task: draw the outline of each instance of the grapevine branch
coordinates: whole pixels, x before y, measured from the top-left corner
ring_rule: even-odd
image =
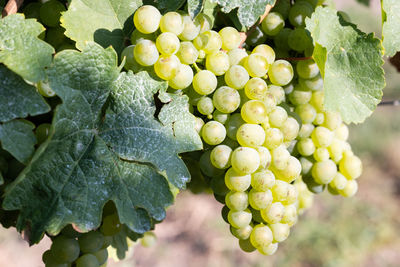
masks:
[[[9,0],[5,7],[4,8],[2,12],[2,16],[4,17],[8,15],[17,13],[18,9],[20,8],[24,1],[25,0]]]
[[[254,24],[247,32],[240,32],[241,41],[239,47],[242,47],[245,42],[247,38],[255,29],[265,18],[269,13],[272,8],[272,5],[267,5],[264,13],[260,18],[258,22],[259,23]]]

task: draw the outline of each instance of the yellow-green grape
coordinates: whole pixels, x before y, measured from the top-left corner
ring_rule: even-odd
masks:
[[[183,64],[191,65],[191,64],[195,63],[198,57],[199,53],[198,51],[191,42],[181,42],[180,45],[179,49],[176,55]]]
[[[102,265],[107,261],[108,257],[108,251],[107,249],[104,249],[100,250],[92,254],[97,258],[97,259],[99,263],[99,265]]]
[[[204,96],[198,101],[197,105],[197,109],[199,112],[200,113],[204,115],[211,115],[214,110],[214,106],[211,98]]]
[[[193,71],[190,66],[184,64],[180,64],[179,67],[177,74],[171,79],[168,81],[169,86],[177,90],[181,90],[186,88],[189,87],[193,80]]]
[[[266,83],[263,79],[256,77],[257,78],[252,78],[246,83],[244,88],[246,96],[250,99],[255,100],[263,100],[266,96],[268,91],[268,87]]]
[[[245,68],[239,65],[232,65],[225,74],[224,79],[227,85],[232,88],[239,90],[245,87],[246,84],[249,80],[249,76]]]
[[[279,177],[278,178],[289,183],[295,180],[301,173],[302,168],[301,164],[298,159],[290,155],[286,168],[282,170],[279,170],[279,174],[278,172]]]
[[[322,91],[315,91],[317,92],[313,92],[312,95],[310,102],[310,103],[317,111],[318,112],[323,112],[324,110],[324,105],[323,107],[324,99],[324,92]]]
[[[143,236],[140,241],[141,241],[141,245],[145,247],[152,247],[156,243],[157,239],[156,235],[152,232],[149,231],[144,233]]]
[[[65,5],[56,0],[50,0],[45,3],[41,6],[39,11],[40,15],[40,19],[42,23],[48,26],[53,27],[57,26],[58,25],[60,21],[61,13],[62,12],[66,11]]]
[[[236,113],[231,116],[230,117],[226,124],[227,135],[230,139],[234,140],[238,140],[236,138],[237,131],[240,126],[245,123],[240,114]],[[215,100],[214,103],[215,105]],[[214,95],[215,97],[215,94]]]
[[[313,141],[317,148],[318,147],[328,147],[332,142],[334,138],[334,136],[333,132],[329,130],[329,129],[322,126],[319,126],[314,129],[311,135]]]
[[[251,238],[244,240],[239,240],[239,246],[242,250],[242,251],[250,253],[256,250],[256,248],[251,244],[250,239]]]
[[[137,30],[143,33],[147,34],[155,32],[159,27],[160,25],[161,15],[157,8],[154,7],[150,5],[145,5],[137,9],[137,10],[134,15],[134,23]]]
[[[233,211],[243,211],[248,208],[249,203],[248,196],[247,192],[230,191],[225,197],[225,202],[229,209]]]
[[[279,106],[278,105],[275,109],[270,112],[268,116],[269,118],[269,122],[271,126],[271,127],[280,128],[286,121],[288,117],[288,115],[285,109]]]
[[[240,126],[237,132],[236,136],[237,140],[241,146],[256,148],[260,146],[264,143],[265,139],[265,132],[263,128],[260,125],[256,124],[251,124],[245,123]]]
[[[266,120],[267,116],[267,111],[265,106],[263,102],[258,100],[250,100],[243,105],[241,109],[241,115],[244,121],[251,123],[257,124],[262,123]]]
[[[79,251],[80,251],[78,242],[75,239],[66,237],[61,235],[62,236],[59,236],[54,239],[50,250],[53,257],[56,260],[60,263],[70,263],[76,260],[79,256]]]
[[[213,30],[209,30],[202,33],[193,40],[193,43],[197,49],[202,50],[207,54],[218,52],[222,46],[222,40],[219,34]]]
[[[260,162],[260,157],[258,153],[255,149],[247,147],[238,147],[233,151],[231,159],[232,168],[238,173],[243,174],[250,174],[254,172],[259,168]]]
[[[265,18],[262,22],[261,26],[264,33],[268,35],[269,36],[275,36],[283,29],[285,25],[285,21],[281,14],[277,12],[270,12]]]
[[[338,171],[333,180],[328,184],[332,187],[337,190],[343,190],[346,186],[348,181],[346,177],[342,174],[339,172]]]
[[[289,225],[281,223],[276,223],[274,224],[270,224],[269,226],[273,234],[274,241],[277,242],[282,242],[285,240],[286,240],[290,233],[290,229]]]
[[[201,130],[205,123],[204,122],[201,118],[197,117],[194,118],[196,119],[195,130],[198,131],[196,132],[200,134]]]
[[[348,127],[344,124],[342,123],[339,127],[334,130],[334,136],[343,141],[346,141],[348,139],[349,133]]]
[[[304,104],[308,103],[311,99],[312,95],[312,92],[307,90],[300,90],[297,85],[293,91],[289,94],[289,99],[292,104],[297,106],[298,105]]]
[[[182,15],[184,27],[182,33],[178,36],[181,40],[186,41],[190,41],[194,39],[199,35],[201,26],[200,25],[197,21],[193,21],[190,16],[191,15],[185,14],[183,15]]]
[[[274,186],[275,182],[275,177],[272,171],[268,170],[261,170],[256,172],[251,175],[251,184],[252,188],[258,191],[265,191]]]
[[[251,77],[262,77],[266,75],[269,68],[269,64],[267,58],[263,56],[264,55],[257,53],[253,53],[255,54],[251,54],[244,59],[243,60],[243,65]]]
[[[285,122],[280,128],[281,133],[282,132],[285,141],[291,141],[295,139],[298,135],[299,134],[300,126],[296,119],[289,117]]]
[[[270,256],[271,255],[275,254],[276,250],[277,252],[278,247],[278,243],[273,243],[269,244],[269,245],[257,248],[257,249],[261,254]]]
[[[238,48],[241,41],[241,38],[239,33],[235,28],[231,27],[223,27],[219,32],[220,37],[221,35],[222,43],[222,49],[228,51],[235,48]]]
[[[145,66],[150,66],[154,64],[159,60],[163,60],[168,59],[168,57],[160,57],[160,59],[159,58],[159,54],[156,46],[153,41],[147,40],[142,40],[138,42],[134,48],[134,55],[135,59],[140,65]]]
[[[287,187],[287,193],[286,197],[283,201],[282,204],[287,205],[295,204],[297,202],[298,196],[298,191],[296,187],[293,185],[289,183],[292,181],[289,181]],[[301,171],[300,169],[299,173]],[[298,161],[297,158],[296,160]]]
[[[327,148],[323,147],[319,147],[321,148],[317,148],[313,154],[314,159],[317,161],[326,161],[330,158],[330,154]]]
[[[92,253],[98,251],[102,246],[104,242],[104,237],[100,232],[96,231],[92,231],[81,235],[78,239],[80,250],[84,253]]]
[[[259,169],[263,169],[268,168],[271,162],[271,156],[270,152],[267,148],[263,146],[260,146],[255,149],[258,151],[260,158],[260,165]],[[264,135],[265,137],[265,132]]]
[[[230,66],[232,66],[240,64],[241,61],[248,56],[248,55],[245,49],[240,48],[236,48],[231,50],[226,54],[228,54],[230,63]]]
[[[307,103],[307,104],[298,105],[295,109],[296,114],[297,113],[304,124],[312,123],[315,119],[317,114],[317,112],[313,106]]]
[[[241,192],[245,191],[250,187],[251,181],[251,175],[247,174],[244,175],[237,172],[232,168],[229,168],[225,175],[225,183],[228,188],[233,191],[236,191]]]
[[[75,267],[99,267],[100,265],[95,255],[91,254],[83,254],[83,255],[79,257],[76,261]]]
[[[274,110],[277,105],[277,102],[275,96],[269,92],[268,91],[263,100],[262,100],[266,108],[267,112],[268,113],[269,113]]]
[[[219,178],[224,175],[224,170],[216,168],[215,168],[211,162],[210,157],[211,152],[210,150],[206,150],[201,156],[199,160],[199,165],[202,172],[206,175],[210,177],[215,177]]]
[[[177,36],[174,34],[170,32],[164,32],[159,35],[156,40],[156,46],[159,52],[163,55],[169,56],[174,54],[177,53],[180,47],[180,42]]]
[[[289,192],[289,185],[287,182],[277,179],[271,189],[271,191],[275,202],[276,201],[282,202],[286,200]]]
[[[121,231],[122,227],[122,225],[117,214],[115,213],[114,213],[103,218],[103,223],[100,229],[101,233],[105,236],[112,236],[116,234]]]
[[[217,86],[217,79],[215,75],[210,71],[206,70],[202,70],[200,71],[194,75],[193,82],[193,87],[196,92],[201,95],[207,95],[213,93]],[[224,111],[219,110],[222,112]]]
[[[242,228],[250,224],[250,223],[252,219],[252,214],[250,210],[246,209],[247,210],[240,211],[236,211],[230,210],[228,214],[228,220],[230,224],[231,225],[235,228]]]
[[[206,57],[206,68],[217,76],[222,75],[228,70],[230,66],[229,62],[229,58],[227,54],[223,51],[219,51],[214,53],[210,54]]]
[[[301,166],[301,174],[306,175],[308,175],[310,172],[313,165],[313,160],[311,158],[301,157],[299,159]]]
[[[245,240],[249,238],[251,233],[253,229],[254,228],[250,225],[248,225],[242,228],[238,228],[238,229],[231,226],[230,229],[232,234],[237,238],[241,240]]]
[[[324,113],[317,113],[313,122],[311,122],[315,125],[322,125],[324,123],[325,117]]]
[[[160,28],[161,32],[171,32],[178,36],[181,34],[184,29],[184,22],[182,17],[179,13],[175,12],[169,12],[167,13],[161,17],[160,22]]]
[[[202,128],[201,134],[203,139],[207,144],[212,145],[217,145],[219,144],[225,139],[226,135],[226,130],[223,124],[220,123],[215,121],[208,121]]]
[[[317,162],[315,163],[312,168],[312,175],[315,181],[320,184],[327,184],[331,182],[336,175],[337,173],[337,167],[335,163],[331,160],[325,160],[327,161]]]
[[[320,91],[323,95],[323,90],[322,92],[323,86],[323,79],[320,74],[315,77],[310,79],[305,79],[299,78],[299,83],[301,87],[305,90]],[[322,107],[321,112],[323,109]]]
[[[339,163],[339,161],[343,158],[344,146],[344,141],[341,140],[337,138],[334,138],[328,149],[330,156],[330,157],[335,163]]]
[[[275,56],[276,58],[275,51],[271,47],[265,44],[261,44],[259,45],[258,45],[253,49],[252,54],[255,53],[257,53],[263,55],[267,60],[270,66],[275,60]]]
[[[281,86],[273,85],[272,84],[268,86],[268,90],[270,94],[271,94],[275,97],[276,101],[276,105],[277,103],[278,105],[285,101],[285,97],[286,98],[284,89]]]
[[[360,159],[357,156],[353,155],[345,155],[339,164],[339,169],[341,173],[349,179],[356,179],[361,176],[362,172],[362,163]]]
[[[214,147],[212,151],[211,150],[210,159],[212,164],[217,168],[221,169],[225,169],[229,168],[231,164],[230,161],[232,150],[229,146],[223,145],[219,145],[215,147]]]
[[[348,181],[344,189],[342,190],[338,190],[339,194],[340,194],[345,197],[351,197],[355,195],[358,190],[358,185],[356,181],[354,180],[348,180]]]
[[[43,96],[46,97],[52,97],[56,95],[54,91],[51,88],[48,82],[40,81],[37,85],[38,92]]]
[[[152,33],[148,34],[143,33],[136,29],[132,32],[131,37],[131,41],[132,45],[136,45],[139,41],[146,39],[146,40],[150,40],[155,42],[157,37],[156,33]]]
[[[299,76],[300,77],[304,79],[310,79],[315,77],[319,74],[319,70],[317,65],[314,60],[310,59],[308,60],[299,61],[297,64],[296,69]]]
[[[201,13],[197,15],[194,21],[195,24],[199,24],[200,26],[200,33],[202,33],[211,29],[212,28],[212,24],[211,20],[208,15],[204,14],[205,13]]]
[[[264,220],[268,223],[271,224],[280,222],[282,220],[285,210],[285,208],[281,202],[275,202],[265,209],[262,209],[260,212],[263,219]]]
[[[271,154],[272,156],[272,163],[273,167],[279,170],[286,168],[290,156],[290,152],[288,151],[284,145],[281,145],[274,149],[273,149]]]
[[[315,151],[315,146],[311,138],[306,138],[299,140],[296,145],[297,145],[297,149],[299,153],[303,156],[308,156],[312,155]]]
[[[268,189],[265,191],[258,191],[253,188],[254,189],[251,189],[248,196],[249,200],[249,205],[250,203],[251,207],[257,210],[265,209],[271,205],[273,198],[271,191]]]
[[[295,204],[285,205],[285,210],[284,215],[281,221],[281,222],[286,224],[290,226],[291,228],[297,222],[298,218],[296,205]]]
[[[253,246],[257,248],[261,247],[265,247],[271,244],[273,240],[273,235],[271,230],[268,226],[261,224],[257,224],[253,229],[250,236],[250,241]]]
[[[268,149],[274,149],[283,143],[283,138],[284,138],[282,133],[279,129],[275,128],[270,128],[266,130],[266,136],[264,144]]]
[[[325,119],[323,125],[325,127],[331,130],[334,130],[341,126],[342,122],[342,120],[340,114],[341,113],[336,112],[326,111],[325,114]]]
[[[302,124],[298,135],[300,139],[302,139],[310,137],[315,128],[313,124],[309,123],[310,124]]]
[[[213,96],[213,102],[217,110],[224,113],[231,113],[233,112],[239,107],[240,103],[240,96],[237,90],[231,88],[226,86],[222,86],[216,90]]]
[[[268,72],[269,78],[271,82],[275,85],[283,86],[289,84],[293,78],[294,74],[292,65],[287,61],[283,60],[276,60],[271,66]]]
[[[215,110],[212,115],[214,120],[219,122],[223,124],[225,124],[228,120],[230,116],[230,114],[220,112],[219,110]]]
[[[175,77],[178,73],[180,69],[181,64],[179,60],[175,55],[170,55],[172,56],[160,56],[156,63],[154,65],[154,69],[158,77],[165,80],[170,80]]]

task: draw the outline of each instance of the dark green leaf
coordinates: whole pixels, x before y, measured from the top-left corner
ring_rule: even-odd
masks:
[[[167,0],[159,0],[157,1],[158,5],[158,10],[159,8],[162,12],[175,11],[177,10],[187,1],[183,0],[173,0],[175,1]]]

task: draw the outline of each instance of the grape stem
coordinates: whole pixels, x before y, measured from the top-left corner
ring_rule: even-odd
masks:
[[[2,17],[4,17],[8,15],[17,13],[17,12],[19,8],[23,4],[24,0],[9,0],[5,7],[4,8],[2,12]]]
[[[379,106],[400,106],[400,100],[391,100],[389,101],[382,101],[380,104],[379,102]]]
[[[245,42],[248,36],[255,30],[258,25],[260,25],[265,18],[269,13],[272,8],[272,5],[266,5],[265,11],[263,15],[262,15],[257,23],[250,27],[248,31],[246,32],[240,32],[241,41],[239,45],[239,48],[241,48]]]

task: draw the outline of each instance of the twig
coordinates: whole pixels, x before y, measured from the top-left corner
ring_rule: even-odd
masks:
[[[300,61],[312,59],[312,57],[291,57],[287,58],[278,58],[281,59],[289,61]]]
[[[261,23],[269,13],[273,6],[271,5],[267,5],[264,13],[260,18],[258,22],[259,23],[254,24],[247,32],[240,32],[241,41],[239,47],[242,47],[246,40],[249,35],[254,31],[257,26],[261,24]]]
[[[381,106],[400,106],[400,100],[392,100],[390,101],[383,101],[377,105]]]
[[[4,8],[2,12],[2,16],[4,17],[8,15],[17,13],[18,9],[20,8],[24,1],[25,0],[9,0],[7,4]]]

